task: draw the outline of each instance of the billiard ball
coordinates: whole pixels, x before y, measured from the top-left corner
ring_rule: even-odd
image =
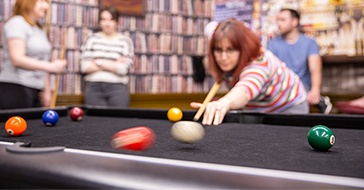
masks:
[[[173,107],[169,109],[167,113],[167,117],[170,121],[175,122],[180,121],[182,119],[183,115],[183,113],[181,109],[177,107]]]
[[[22,134],[26,131],[27,127],[27,123],[26,122],[22,117],[18,116],[13,116],[6,121],[5,125],[5,129],[8,134],[12,136],[18,136]]]
[[[205,131],[203,126],[200,124],[196,122],[190,121],[180,121],[175,123],[174,123],[171,128],[171,134],[174,139],[180,142],[190,144],[195,143],[203,139],[205,135]]]
[[[115,149],[121,149],[137,151],[141,151],[149,149],[155,142],[155,140],[156,136],[154,132],[151,128],[144,126],[138,126],[119,131],[113,135],[111,142],[111,146]]]
[[[69,114],[70,118],[74,121],[79,121],[83,119],[84,113],[83,109],[79,107],[74,107],[70,110]]]
[[[323,125],[316,125],[309,130],[308,135],[308,141],[311,147],[316,150],[321,151],[326,151],[328,150],[334,145],[335,141],[335,137],[331,129]]]
[[[42,116],[43,123],[47,126],[53,126],[58,122],[59,116],[57,112],[53,110],[48,110],[44,112]]]

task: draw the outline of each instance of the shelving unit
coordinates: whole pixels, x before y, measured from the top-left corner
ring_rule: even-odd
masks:
[[[134,67],[132,69],[130,75],[130,91],[132,94],[143,93],[149,94],[172,93],[203,93],[208,91],[213,82],[209,76],[203,83],[195,83],[193,79],[193,64],[192,60],[193,56],[204,56],[206,52],[207,41],[203,34],[204,26],[211,20],[212,12],[211,13],[212,0],[147,0],[146,3],[146,12],[144,17],[122,16],[119,19],[118,28],[123,34],[128,36],[133,40],[135,47]],[[97,18],[98,12],[98,6],[96,1],[70,4],[63,1],[57,1],[52,3],[52,13],[57,12],[56,16],[52,16],[52,22],[51,32],[54,36],[51,40],[55,48],[53,52],[53,57],[57,57],[62,46],[64,33],[67,32],[67,52],[66,56],[69,64],[67,70],[61,79],[59,92],[67,94],[77,94],[82,93],[83,86],[82,77],[79,73],[79,68],[80,48],[85,37],[98,28]],[[77,19],[80,15],[86,20],[81,20]],[[72,15],[69,13],[75,11]]]
[[[338,3],[331,3],[323,5],[313,4],[307,4],[301,3],[301,24],[305,33],[314,36],[319,44],[322,55],[364,55],[364,39],[363,35],[364,25],[364,14],[362,11],[364,7],[364,2],[356,1],[347,1],[349,0]]]
[[[3,60],[3,27],[6,20],[8,18],[11,16],[12,12],[10,7],[15,3],[15,0],[0,0],[0,60]],[[2,61],[0,61],[0,71],[2,64],[1,66]]]
[[[51,59],[59,58],[63,46],[65,45],[66,51],[65,57],[68,63],[66,71],[61,76],[58,93],[63,94],[81,94],[83,91],[83,84],[82,76],[79,71],[80,49],[86,37],[91,34],[94,29],[98,27],[98,11],[99,7],[98,0],[74,0],[70,1],[60,0],[52,0],[50,9],[49,32],[49,38],[53,47]]]
[[[364,90],[364,67],[363,62],[364,48],[364,38],[363,34],[364,26],[364,20],[363,13],[364,3],[359,1],[342,1],[339,3],[330,3],[324,6],[315,4],[301,4],[301,24],[305,33],[314,37],[320,46],[320,52],[322,56],[323,66],[323,77],[322,92],[333,95],[334,94],[344,95],[347,94],[361,94]]]
[[[211,77],[207,77],[203,83],[196,83],[193,79],[193,56],[203,56],[206,54],[207,40],[203,34],[204,26],[211,20],[213,0],[145,0],[145,17],[123,16],[119,17],[119,30],[130,37],[134,41],[135,49],[134,66],[131,71],[130,78],[130,90],[132,94],[143,93],[149,94],[170,93],[204,93],[208,91],[213,82]],[[89,34],[98,29],[98,22],[99,0],[52,0],[50,8],[49,37],[53,48],[52,53],[52,59],[59,57],[63,44],[66,44],[66,58],[68,62],[67,70],[61,76],[58,93],[63,94],[82,94],[84,82],[79,71],[80,48],[85,39]],[[0,0],[0,26],[4,24],[5,20],[10,17],[12,8],[15,0]],[[66,35],[68,39],[64,39]]]
[[[150,102],[161,101],[169,97],[190,99],[196,93],[201,99],[209,90],[214,82],[208,74],[203,83],[198,83],[193,80],[194,66],[193,59],[195,57],[204,57],[207,52],[208,42],[203,33],[204,26],[212,20],[214,0],[145,0],[145,13],[144,17],[121,16],[118,24],[119,30],[129,37],[134,41],[135,49],[134,65],[130,75],[130,90],[133,97],[138,97]],[[83,81],[79,69],[80,48],[85,38],[92,32],[98,29],[98,13],[100,0],[52,0],[49,32],[52,45],[52,58],[58,57],[62,48],[64,41],[66,41],[66,57],[69,63],[66,71],[62,74],[58,92],[60,93],[63,101],[77,99],[77,102],[82,103],[83,92]],[[341,55],[323,55],[324,66],[323,73],[323,93],[332,95],[339,94],[344,97],[348,94],[361,94],[364,89],[364,74],[363,56],[364,36],[357,35],[355,45],[357,54],[353,56]],[[325,54],[329,51],[328,39],[333,39],[329,34],[338,31],[339,23],[337,22],[336,8],[332,6],[321,6],[317,7],[304,7],[302,19],[308,21],[303,23],[307,32],[316,37]],[[10,17],[15,0],[0,0],[0,59],[2,59],[3,26],[6,19]],[[361,1],[361,4],[352,4],[348,7],[354,7],[353,12],[347,12],[355,17],[357,34],[362,34],[364,19],[357,16],[355,10],[363,9],[364,5]],[[272,4],[271,9],[280,10],[274,5],[284,1],[275,1],[271,0],[267,2]],[[137,104],[140,106],[147,103],[136,103],[137,98],[132,98],[132,106]],[[326,15],[317,20],[311,18],[318,17],[317,14]],[[153,95],[160,95],[161,99],[156,99]],[[173,98],[173,102],[179,101]],[[329,23],[327,19],[332,19]]]
[[[196,83],[193,79],[193,64],[202,64],[192,62],[194,56],[202,56],[206,55],[208,42],[203,33],[204,26],[211,21],[213,0],[148,0],[146,3],[146,12],[144,17],[137,17],[121,16],[119,20],[119,27],[122,32],[127,35],[134,41],[135,49],[135,54],[134,67],[131,72],[130,88],[131,94],[140,93],[149,93],[153,94],[168,93],[202,93],[207,92],[213,83],[211,77],[207,77],[203,83]]]

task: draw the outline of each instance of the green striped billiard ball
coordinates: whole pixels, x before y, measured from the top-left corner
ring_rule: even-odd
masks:
[[[335,137],[331,129],[323,125],[317,125],[313,127],[312,127],[308,133],[308,141],[311,147],[316,150],[321,151],[326,151],[328,150],[334,145],[335,141]]]

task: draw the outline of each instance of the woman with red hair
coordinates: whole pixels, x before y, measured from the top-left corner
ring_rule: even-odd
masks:
[[[219,125],[228,111],[234,109],[240,109],[258,112],[287,113],[305,114],[309,113],[309,107],[306,100],[306,92],[302,83],[297,75],[292,71],[281,61],[269,51],[262,48],[260,41],[252,31],[235,19],[228,19],[219,23],[211,37],[208,55],[211,73],[216,82],[226,82],[231,89],[226,95],[215,101],[209,102],[206,106],[202,122],[205,125]],[[191,107],[198,109],[203,105],[192,101]]]

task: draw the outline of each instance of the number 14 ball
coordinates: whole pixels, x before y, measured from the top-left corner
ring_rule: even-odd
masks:
[[[334,145],[335,141],[335,137],[332,131],[327,127],[323,125],[317,125],[313,127],[312,127],[308,133],[308,141],[311,147],[319,151],[326,151],[328,150]]]

